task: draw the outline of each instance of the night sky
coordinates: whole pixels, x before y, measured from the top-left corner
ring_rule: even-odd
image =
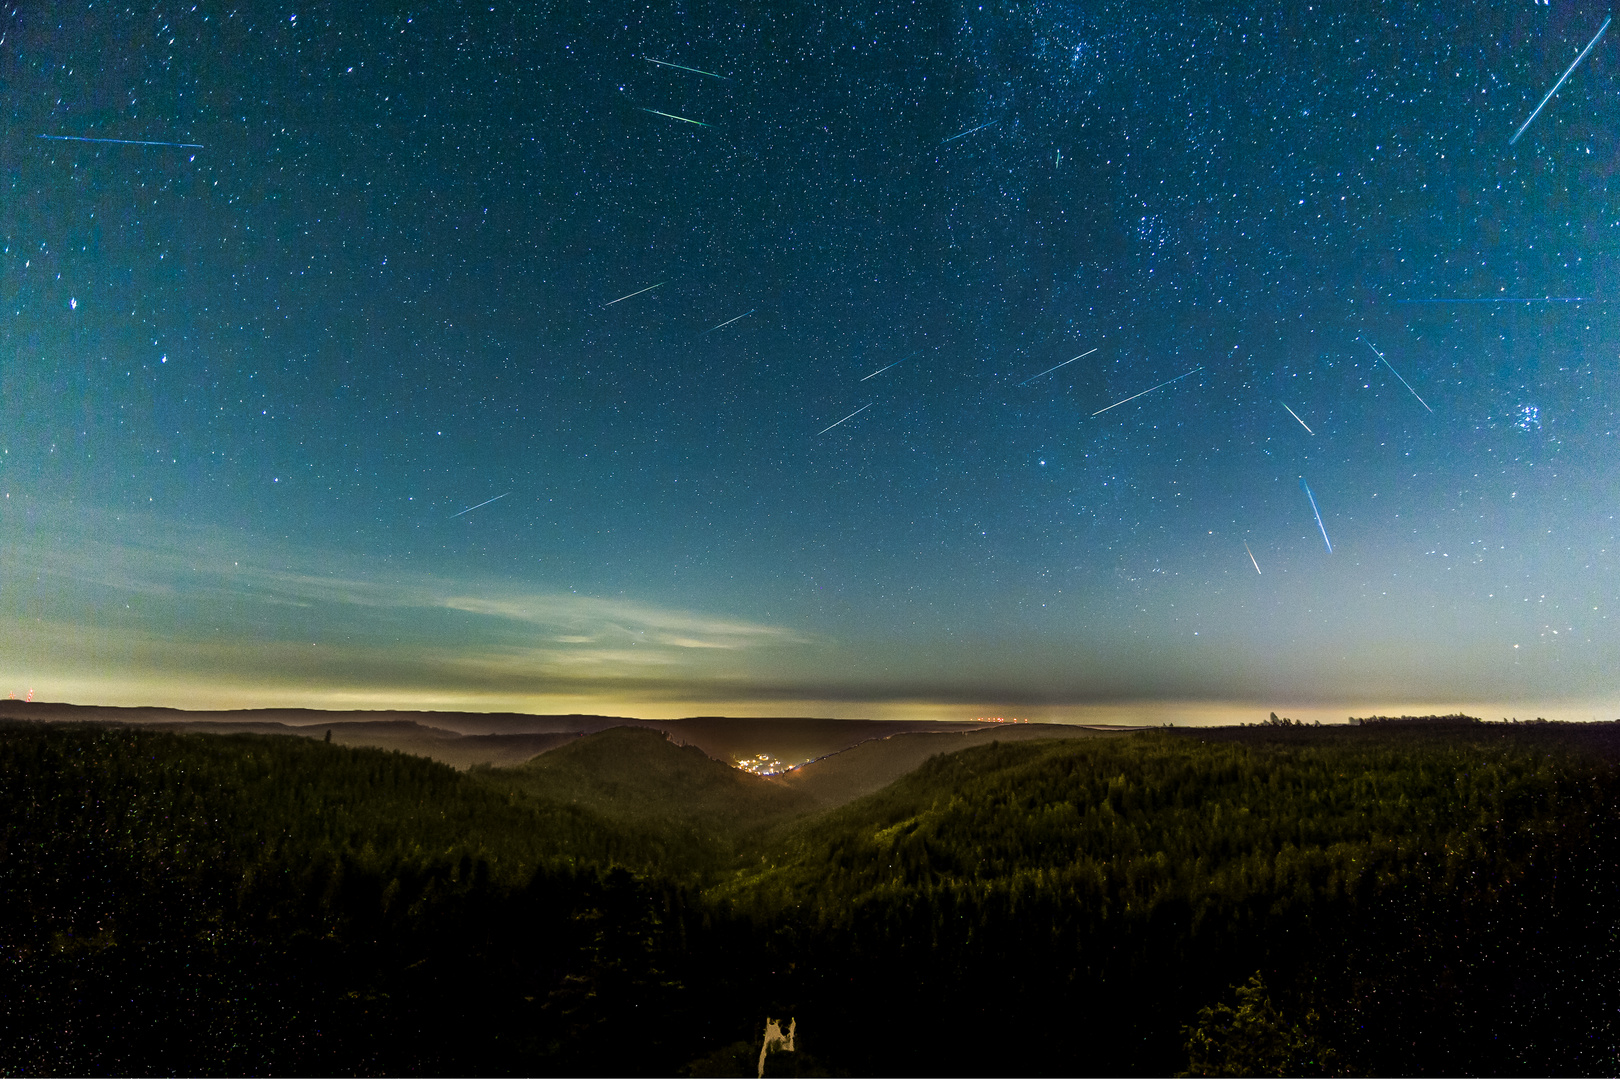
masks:
[[[1181,5],[1026,2],[855,5],[561,2],[106,5],[62,1],[0,11],[0,692],[90,703],[507,709],[554,712],[1204,720],[1424,710],[1582,719],[1620,715],[1616,399],[1620,392],[1620,28],[1608,29],[1515,143],[1509,141],[1610,14],[1591,3]]]

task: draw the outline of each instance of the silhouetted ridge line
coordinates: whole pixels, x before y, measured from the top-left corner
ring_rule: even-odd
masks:
[[[1460,713],[1445,715],[1414,716],[1404,715],[1399,717],[1373,716],[1363,718],[1349,717],[1349,723],[1356,726],[1371,725],[1466,725],[1484,723],[1480,718],[1468,716]]]

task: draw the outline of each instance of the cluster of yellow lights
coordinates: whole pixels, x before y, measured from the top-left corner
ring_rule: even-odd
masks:
[[[980,723],[1027,723],[1031,722],[1028,718],[981,717],[977,717],[972,722]]]
[[[740,759],[736,762],[736,767],[757,775],[774,775],[786,771],[787,767],[778,759],[765,753],[761,753],[752,758]]]

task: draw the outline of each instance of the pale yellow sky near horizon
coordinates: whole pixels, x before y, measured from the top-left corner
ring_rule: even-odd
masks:
[[[1505,718],[1586,721],[1620,719],[1620,703],[1584,701],[1516,701],[1512,702],[1379,700],[1323,702],[1141,701],[1029,704],[968,703],[937,701],[634,697],[630,696],[484,694],[262,686],[82,678],[50,683],[48,694],[35,687],[0,687],[8,697],[24,698],[32,688],[36,700],[88,705],[216,710],[280,708],[495,713],[513,712],[535,715],[587,714],[645,719],[671,719],[696,716],[797,717],[923,721],[1027,720],[1032,722],[1080,724],[1211,726],[1256,723],[1273,713],[1306,722],[1345,723],[1350,716],[1446,715],[1458,712],[1494,722]]]
[[[649,600],[618,592],[599,595],[504,578],[436,574],[380,560],[240,535],[220,535],[90,514],[38,520],[0,546],[0,694],[83,704],[218,709],[283,707],[615,715],[659,720],[694,715],[795,716],[951,721],[998,717],[1081,724],[1226,724],[1262,721],[1273,711],[1299,720],[1343,723],[1349,716],[1464,713],[1485,718],[1612,719],[1620,713],[1598,642],[1564,657],[1556,630],[1508,644],[1500,661],[1414,653],[1409,626],[1341,647],[1262,650],[1215,642],[1204,653],[1166,655],[1153,640],[1128,633],[1104,610],[1074,638],[1023,630],[1011,636],[965,631],[907,643],[898,651],[841,620],[793,619],[773,610],[725,609],[712,597]]]

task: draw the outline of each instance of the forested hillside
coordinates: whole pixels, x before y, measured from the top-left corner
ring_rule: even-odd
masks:
[[[757,776],[712,759],[696,746],[679,746],[659,731],[641,728],[617,728],[580,739],[511,769],[475,769],[472,775],[493,790],[538,800],[541,805],[562,805],[583,810],[612,827],[615,834],[640,838],[639,868],[697,882],[735,860],[738,842],[771,825],[805,815],[817,805],[813,799],[776,779]]]
[[[908,773],[933,756],[952,753],[986,743],[1062,738],[1111,738],[1125,732],[1050,724],[1004,724],[958,732],[909,732],[873,739],[785,772],[780,778],[786,785],[811,797],[822,809],[839,806],[884,787]]]
[[[1241,732],[1243,741],[1158,732],[1120,740],[988,746],[933,760],[885,791],[781,834],[776,850],[714,892],[741,912],[792,928],[772,939],[803,974],[799,997],[815,1004],[816,1027],[849,1035],[834,1056],[878,1073],[936,1069],[998,1072],[1001,1042],[964,1040],[959,1033],[999,1031],[1065,1070],[1168,1073],[1186,1065],[1176,1027],[1260,967],[1298,1015],[1314,1008],[1324,1019],[1322,1037],[1356,1067],[1383,1073],[1612,1069],[1616,1044],[1574,1034],[1607,1029],[1618,995],[1614,769],[1590,750],[1492,729],[1476,740],[1422,731]],[[919,1044],[870,1039],[862,1018],[879,1015],[901,1028],[949,1030],[953,1037]],[[1035,1037],[1063,1031],[1068,1050]]]
[[[428,759],[285,737],[182,735],[131,730],[8,725],[0,733],[0,942],[6,961],[1,989],[0,1067],[16,1074],[530,1072],[549,1060],[565,1071],[586,1068],[608,1015],[668,997],[675,988],[649,959],[661,941],[646,929],[686,904],[622,869],[656,864],[664,854],[655,837],[613,826],[577,807],[508,796]],[[617,1070],[659,1071],[670,1053],[652,1030],[616,1051]],[[680,1004],[665,1003],[673,1023]]]
[[[931,760],[887,789],[827,813],[809,815],[793,791],[748,777],[644,732],[590,735],[524,769],[460,772],[424,759],[286,737],[197,735],[24,724],[0,726],[0,1068],[9,1073],[753,1074],[764,1016],[797,1018],[798,1050],[770,1057],[767,1070],[822,1074],[1166,1074],[1189,1068],[1394,1074],[1613,1073],[1620,1065],[1620,876],[1613,725],[1481,725],[1467,729],[1229,729],[981,746]]]

